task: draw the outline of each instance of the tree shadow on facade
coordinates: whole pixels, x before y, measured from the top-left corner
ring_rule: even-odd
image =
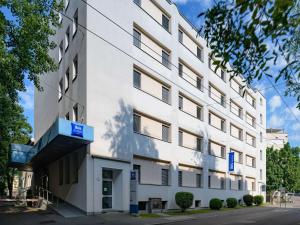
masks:
[[[126,104],[123,100],[119,100],[119,109],[118,113],[114,116],[112,120],[105,121],[106,131],[102,138],[110,141],[109,151],[111,151],[113,157],[124,160],[132,160],[134,154],[146,157],[154,158],[158,158],[158,151],[154,142],[152,138],[147,137],[148,131],[143,129],[143,134],[133,133],[133,106]]]

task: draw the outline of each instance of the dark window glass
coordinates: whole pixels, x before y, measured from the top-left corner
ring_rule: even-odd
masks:
[[[211,176],[209,174],[208,179],[208,186],[210,189],[211,185]]]
[[[197,118],[201,120],[202,116],[202,108],[198,106],[197,107]]]
[[[179,109],[181,109],[182,111],[183,107],[183,97],[181,96],[179,96]]]
[[[199,47],[197,47],[197,56],[201,61],[202,59],[202,49]]]
[[[59,165],[58,171],[59,169],[59,175],[58,173],[59,177],[59,185],[62,185],[63,183],[63,160],[61,160],[60,159],[59,163],[58,167]]]
[[[141,124],[140,123],[141,117],[139,115],[135,114],[134,113],[133,122],[133,128],[134,132],[140,132],[140,131],[141,127],[140,129]]]
[[[141,88],[141,74],[138,72],[134,70],[133,75],[134,76],[133,79],[134,83],[134,87],[139,88]]]
[[[102,178],[105,179],[113,179],[113,171],[108,169],[103,169],[102,174]]]
[[[167,169],[162,169],[162,175],[161,173],[162,177],[162,185],[167,186],[169,183],[169,170]]]
[[[197,151],[201,151],[202,149],[202,138],[197,138]]]
[[[180,43],[184,42],[183,41],[183,33],[180,29],[178,32],[178,38]]]
[[[225,75],[225,71],[223,70],[221,70],[221,79],[225,81],[225,77],[226,79]]]
[[[178,68],[180,78],[181,77],[183,76],[183,65],[179,63]]]
[[[162,52],[162,64],[165,66],[169,68],[169,54],[167,52],[163,51]]]
[[[162,25],[165,30],[169,31],[169,18],[163,14],[162,15]]]
[[[162,87],[162,100],[167,103],[169,103],[169,89],[165,87]]]
[[[178,171],[178,186],[181,187],[182,185],[182,171]]]
[[[225,178],[222,177],[220,181],[220,183],[221,189],[225,189]]]
[[[134,29],[133,32],[133,43],[136,47],[141,48],[141,35],[138,31]]]
[[[200,90],[202,90],[202,78],[198,77],[197,78],[197,88]]]
[[[242,183],[243,185],[242,180],[238,180],[238,190],[242,190],[243,188]]]
[[[133,166],[133,170],[137,170],[138,176],[138,182],[141,183],[141,166],[139,165],[134,164]]]
[[[162,125],[162,140],[168,142],[169,140],[169,127],[168,126]]]
[[[181,131],[179,131],[179,137],[178,135],[179,141],[179,146],[182,146],[183,144],[183,132]]]

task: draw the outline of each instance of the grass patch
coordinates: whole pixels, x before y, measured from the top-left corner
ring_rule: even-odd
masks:
[[[163,217],[161,215],[153,213],[143,213],[139,214],[139,217],[144,218],[158,218]]]
[[[210,209],[198,209],[196,210],[187,210],[184,212],[182,212],[178,210],[174,210],[166,212],[165,214],[174,216],[175,215],[191,215],[196,214],[209,213],[214,211]]]

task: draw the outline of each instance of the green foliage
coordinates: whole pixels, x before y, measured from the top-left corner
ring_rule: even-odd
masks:
[[[264,200],[264,197],[261,195],[257,195],[253,197],[253,202],[254,204],[259,206],[260,204],[261,206]]]
[[[247,194],[243,196],[243,200],[247,207],[248,206],[252,206],[253,204],[253,196],[248,194]]]
[[[210,200],[209,205],[211,209],[217,210],[221,209],[223,205],[221,200],[217,198],[214,198]]]
[[[281,187],[285,187],[287,191],[291,191],[292,192],[296,190],[299,184],[300,176],[300,162],[298,154],[299,152],[299,148],[292,148],[287,142],[282,149],[278,150],[271,148],[267,148],[266,156],[267,168],[266,174],[267,176],[267,191],[271,192],[277,190]]]
[[[58,20],[58,15],[57,10],[62,9],[62,3],[58,4],[55,0],[35,0],[27,1],[8,0],[4,1],[0,1],[1,10],[0,11],[0,60],[0,68],[1,72],[0,81],[2,91],[10,97],[13,101],[17,101],[17,91],[25,91],[24,79],[26,75],[29,80],[34,82],[35,86],[40,87],[38,75],[58,69],[55,62],[48,54],[48,50],[56,48],[56,44],[48,38],[55,34],[55,27],[59,27]],[[5,12],[2,10],[5,8]]]
[[[226,201],[227,207],[230,208],[235,208],[237,206],[238,202],[236,198],[227,198]]]
[[[177,192],[175,196],[175,198],[176,204],[180,207],[182,212],[183,212],[187,209],[191,207],[193,203],[193,194],[189,192]]]
[[[277,1],[273,0],[238,0],[236,1],[217,1],[213,7],[204,12],[199,14],[199,17],[204,17],[205,21],[203,27],[198,32],[204,36],[207,41],[208,46],[212,49],[211,56],[217,60],[216,70],[220,67],[231,65],[227,72],[234,76],[241,74],[245,77],[246,83],[250,84],[255,80],[259,80],[263,77],[274,77],[276,82],[281,78],[285,80],[287,84],[286,94],[295,95],[300,103],[300,82],[297,82],[297,78],[300,78],[300,65],[299,61],[300,51],[300,1],[292,0]],[[279,72],[273,72],[276,65]]]

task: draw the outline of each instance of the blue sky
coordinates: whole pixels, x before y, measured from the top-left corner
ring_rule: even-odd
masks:
[[[289,141],[292,146],[300,146],[300,123],[297,121],[300,121],[300,111],[296,107],[296,102],[295,98],[289,97],[284,96],[285,85],[282,81],[278,81],[275,85],[277,89],[281,94],[281,96],[276,92],[268,80],[263,79],[255,84],[255,85],[265,96],[267,100],[267,127],[278,128],[282,128],[288,132],[289,137]],[[196,17],[200,12],[206,9],[211,6],[211,0],[174,0],[182,14],[189,20],[198,28],[201,21]],[[26,80],[27,91],[23,93],[20,93],[20,102],[24,109],[24,113],[30,124],[34,127],[34,89],[33,84]],[[273,65],[272,70],[275,73],[278,67],[274,66]],[[284,100],[287,103],[288,107],[284,104]]]

